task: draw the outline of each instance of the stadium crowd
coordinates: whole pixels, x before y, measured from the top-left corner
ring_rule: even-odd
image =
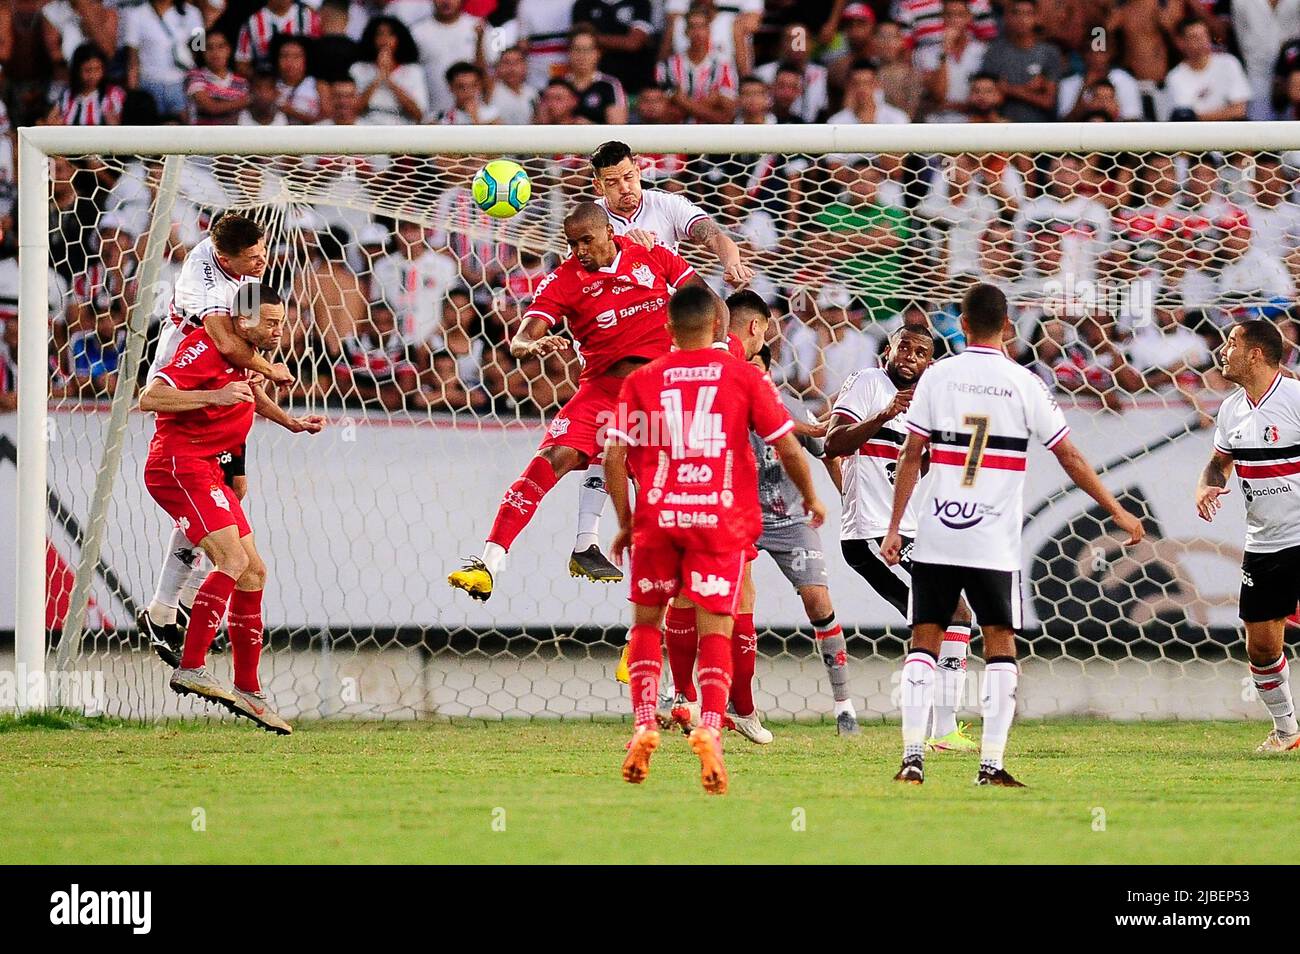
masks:
[[[1300,2],[1261,0],[510,0],[142,0],[11,0],[0,5],[4,137],[0,137],[0,410],[13,409],[17,284],[13,126],[25,124],[157,124],[240,125],[1088,122],[1300,119]],[[774,347],[774,377],[824,411],[849,373],[874,361],[886,333],[903,323],[928,323],[950,351],[964,346],[953,303],[974,280],[999,283],[1017,304],[1015,356],[1062,389],[1120,411],[1137,395],[1175,389],[1200,409],[1199,392],[1223,389],[1212,359],[1227,323],[1250,312],[1279,320],[1297,356],[1296,283],[1300,276],[1299,154],[886,156],[668,155],[642,157],[645,185],[684,193],[735,235],[759,273],[755,286],[784,315]],[[310,157],[284,176],[352,176],[377,194],[404,180],[433,212],[434,228],[394,215],[305,220],[272,249],[272,275],[291,296],[289,360],[299,373],[295,397],[397,408],[545,414],[572,393],[576,373],[559,358],[516,363],[505,347],[523,307],[561,249],[553,227],[545,249],[488,231],[465,190],[474,163]],[[50,361],[56,393],[85,399],[112,393],[159,166],[85,158],[53,161]],[[174,271],[247,170],[223,170],[220,159],[200,168],[225,200],[178,205],[163,272]],[[554,205],[592,192],[583,157],[529,160],[539,196],[525,215],[555,225]]]

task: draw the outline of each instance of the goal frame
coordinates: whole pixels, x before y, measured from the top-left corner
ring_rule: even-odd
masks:
[[[24,686],[46,686],[47,650],[45,627],[48,422],[48,299],[50,158],[87,155],[239,155],[402,154],[416,156],[481,154],[510,155],[524,148],[531,154],[586,154],[605,141],[618,138],[643,153],[914,153],[937,154],[1024,152],[1039,154],[1091,152],[1300,151],[1300,121],[1263,122],[842,125],[483,126],[277,127],[25,127],[18,129],[20,301],[19,305],[15,629],[15,665]],[[50,703],[42,692],[15,695],[18,712],[38,711]],[[103,524],[92,515],[78,544],[83,553],[96,551],[94,528]],[[73,606],[77,629],[85,607]],[[87,585],[79,569],[77,594]]]

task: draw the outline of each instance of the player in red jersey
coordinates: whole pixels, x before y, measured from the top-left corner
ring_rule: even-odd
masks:
[[[245,442],[255,413],[259,411],[291,430],[317,432],[324,420],[316,416],[294,420],[278,408],[272,412],[259,385],[249,383],[249,372],[225,358],[206,329],[192,331],[180,343],[171,361],[160,369],[140,396],[140,410],[159,414],[144,471],[145,487],[192,543],[202,548],[215,566],[198,591],[186,632],[179,666],[173,671],[169,685],[181,695],[193,694],[219,703],[234,713],[248,717],[270,731],[288,735],[292,728],[269,706],[257,680],[262,640],[261,608],[266,569],[257,551],[238,495],[226,484],[218,457]],[[270,353],[279,343],[285,315],[284,303],[273,289],[262,288],[259,295],[239,296],[232,325],[236,334],[254,349]],[[234,690],[228,689],[205,669],[206,654],[227,609],[235,673]]]
[[[820,526],[826,515],[793,432],[794,424],[771,383],[757,368],[712,345],[716,329],[715,299],[707,289],[689,287],[674,293],[669,307],[670,327],[678,349],[631,373],[623,385],[606,448],[605,475],[621,527],[610,552],[619,564],[631,547],[631,602],[635,605],[629,656],[636,729],[622,767],[625,781],[643,782],[660,737],[655,711],[663,657],[663,607],[681,592],[697,607],[702,720],[690,736],[690,745],[700,759],[703,788],[713,794],[724,794],[729,783],[722,757],[721,729],[732,671],[730,639],[748,551],[761,531],[756,462],[748,436],[751,428],[773,445],[802,496],[812,526]],[[629,472],[638,477],[636,512],[629,505],[627,485]]]
[[[709,297],[725,328],[725,307],[683,259],[663,246],[648,248],[616,236],[604,209],[592,202],[582,202],[564,219],[565,234],[573,254],[542,282],[510,347],[514,357],[544,356],[570,348],[570,341],[554,331],[561,322],[566,322],[583,365],[578,390],[551,421],[538,452],[503,497],[481,557],[466,560],[464,568],[449,575],[448,582],[478,600],[487,601],[507,551],[533,515],[540,501],[563,475],[597,460],[603,443],[603,426],[612,418],[623,381],[635,369],[668,352],[671,343],[665,321],[671,289],[697,286]]]

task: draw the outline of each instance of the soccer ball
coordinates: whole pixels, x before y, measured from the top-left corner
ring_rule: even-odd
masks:
[[[472,195],[477,206],[488,215],[495,218],[509,218],[521,211],[527,203],[531,195],[531,181],[528,175],[518,163],[503,158],[488,162],[475,176],[472,183]]]

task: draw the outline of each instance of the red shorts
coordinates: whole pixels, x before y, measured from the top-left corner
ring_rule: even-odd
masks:
[[[681,549],[665,539],[653,545],[634,545],[631,552],[631,584],[630,601],[637,605],[662,606],[678,594],[711,613],[734,615],[738,604],[747,554],[743,552],[724,553]]]
[[[547,427],[547,435],[540,444],[539,450],[554,446],[569,447],[587,456],[592,464],[598,462],[603,452],[606,428],[613,422],[624,377],[600,376],[580,383],[576,392],[562,407]]]
[[[241,537],[251,534],[251,529],[238,497],[226,483],[222,469],[216,458],[176,457],[150,457],[145,464],[144,479],[146,488],[157,503],[174,519],[191,543],[197,544],[212,532],[231,526],[237,527]]]

